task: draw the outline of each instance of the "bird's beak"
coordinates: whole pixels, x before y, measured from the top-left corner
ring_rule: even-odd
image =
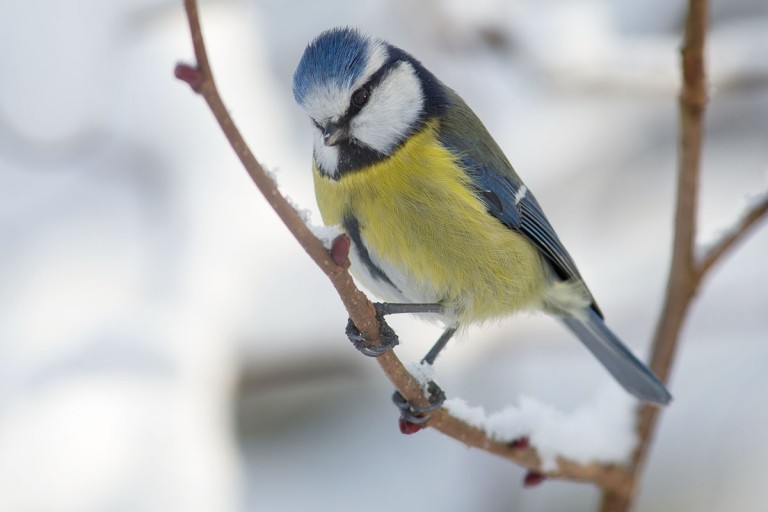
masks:
[[[347,140],[349,135],[349,129],[347,123],[339,124],[329,120],[323,127],[323,141],[326,146],[334,146],[345,140]]]

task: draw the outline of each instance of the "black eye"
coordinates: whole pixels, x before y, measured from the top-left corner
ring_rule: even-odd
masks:
[[[356,90],[352,95],[351,101],[353,106],[358,108],[362,108],[369,100],[370,96],[369,90],[364,86]]]

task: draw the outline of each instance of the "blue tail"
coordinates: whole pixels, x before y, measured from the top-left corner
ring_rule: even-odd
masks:
[[[662,405],[666,404],[672,399],[671,395],[664,385],[645,364],[638,360],[610,329],[606,326],[602,319],[593,309],[589,308],[586,319],[581,319],[574,317],[561,317],[566,326],[571,330],[624,388],[639,399]]]

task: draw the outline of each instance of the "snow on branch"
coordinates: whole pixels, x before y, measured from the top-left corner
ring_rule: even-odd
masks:
[[[579,407],[570,413],[560,411],[531,397],[522,397],[517,406],[508,406],[497,412],[487,414],[482,407],[472,407],[459,397],[446,400],[445,407],[451,414],[484,431],[494,440],[510,443],[525,438],[538,453],[543,471],[557,471],[559,458],[566,458],[580,464],[598,463],[620,465],[628,463],[636,444],[636,435],[634,429],[634,417],[637,401],[615,386],[608,386],[592,402]]]

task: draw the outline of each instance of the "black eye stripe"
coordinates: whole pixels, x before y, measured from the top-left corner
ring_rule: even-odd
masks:
[[[390,57],[378,70],[374,73],[366,84],[370,90],[372,90],[379,85],[381,81],[395,69],[403,60],[399,58]]]
[[[357,106],[350,97],[350,106],[342,118],[347,121],[359,113],[363,106],[367,103],[376,87],[383,81],[383,79],[391,73],[403,59],[399,58],[390,57],[371,77],[368,81],[359,88],[354,91],[353,95],[362,88],[368,91],[368,98],[364,104]]]

